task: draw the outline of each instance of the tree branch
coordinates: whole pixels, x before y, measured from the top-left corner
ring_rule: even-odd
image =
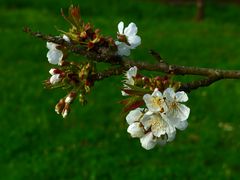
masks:
[[[153,64],[137,61],[132,61],[134,60],[124,58],[120,56],[114,54],[104,53],[104,49],[102,49],[96,53],[91,51],[86,50],[78,44],[70,43],[65,41],[62,37],[58,37],[47,35],[37,32],[33,32],[28,28],[24,28],[25,32],[33,36],[41,39],[45,41],[52,42],[64,46],[73,53],[82,55],[89,59],[99,62],[105,62],[118,67],[114,67],[102,72],[93,75],[92,78],[95,80],[101,80],[107,78],[111,76],[120,75],[131,67],[136,66],[141,70],[146,70],[150,71],[163,72],[168,74],[181,75],[197,75],[206,77],[206,78],[187,83],[181,85],[180,89],[189,92],[200,87],[205,87],[219,80],[224,79],[240,79],[240,70],[227,70],[208,68],[192,67],[188,66],[170,65],[165,62],[158,53],[152,50],[151,49],[150,53],[157,61],[157,63]]]

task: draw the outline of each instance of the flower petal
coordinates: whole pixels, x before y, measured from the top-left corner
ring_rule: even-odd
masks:
[[[190,108],[189,108],[186,106],[182,104],[178,103],[177,104],[175,108],[170,108],[166,113],[167,118],[171,120],[171,119],[175,121],[185,121],[189,116],[190,112]]]
[[[180,130],[185,130],[187,128],[188,124],[189,123],[185,120],[186,121],[179,121],[178,124],[177,123],[175,127]]]
[[[123,34],[124,24],[122,21],[120,23],[119,21],[118,28],[118,32],[121,34]]]
[[[184,102],[188,101],[188,97],[187,94],[183,91],[179,91],[181,92],[177,92],[175,96],[176,96],[176,101],[179,102]]]
[[[124,87],[129,87],[126,85],[127,84],[132,85],[134,85],[134,83],[135,83],[133,78],[131,76],[131,78],[124,80],[124,83],[127,83],[125,84],[124,85],[126,86]]]
[[[122,96],[128,96],[130,95],[125,92],[126,91],[121,91]]]
[[[70,40],[68,36],[67,35],[63,35],[63,38],[65,41],[70,43]]]
[[[61,74],[54,74],[56,75],[52,75],[50,79],[50,83],[54,85],[55,84],[59,82],[61,80],[60,75]]]
[[[152,124],[151,117],[154,115],[152,113],[148,115],[148,112],[149,112],[151,112],[149,111],[146,113],[145,113],[141,119],[140,120],[140,121],[143,125],[145,130],[148,131]]]
[[[160,115],[160,113],[157,117],[157,115],[151,117],[155,119],[152,119],[151,130],[154,136],[159,137],[162,135],[168,134],[166,133],[170,131],[169,128],[170,128],[168,123],[165,121],[163,119]]]
[[[143,108],[139,108],[135,109],[129,112],[127,116],[126,115],[126,120],[129,125],[135,122],[139,121],[139,120],[143,114]]]
[[[133,138],[137,137],[139,138],[143,136],[144,136],[144,130],[140,123],[139,122],[135,122],[133,123],[128,127],[127,132],[130,133]]]
[[[52,49],[48,51],[47,56],[49,63],[54,64],[59,64],[61,61],[63,57],[63,55],[62,51],[61,51],[57,49]]]
[[[127,36],[133,36],[137,34],[138,29],[135,23],[132,22],[128,25],[129,26],[124,29],[124,34]]]
[[[46,45],[49,50],[54,49],[56,49],[57,44],[51,42],[47,42],[47,44]]]
[[[184,120],[188,119],[190,112],[190,107],[189,109],[186,105],[180,104],[178,104],[178,106],[179,112],[178,110],[179,114],[180,115],[178,115],[180,120],[182,121],[186,121]]]
[[[163,97],[162,93],[157,89],[159,88],[155,88],[153,93],[152,94],[153,97],[158,97],[162,98]]]
[[[158,138],[157,143],[162,146],[166,144],[168,139],[166,134],[164,137],[162,137]]]
[[[175,139],[176,131],[175,129],[173,132],[167,134],[168,138],[167,137],[167,142],[170,142],[174,140]]]
[[[49,71],[49,72],[51,75],[55,75],[55,70],[57,69],[51,68]]]
[[[129,36],[128,38],[128,42],[129,42],[131,46],[130,45],[131,49],[134,49],[141,44],[141,38],[139,36],[135,35],[136,36]]]
[[[173,88],[168,88],[163,92],[163,96],[169,101],[174,101],[175,96],[175,92],[174,92]]]
[[[136,77],[137,73],[137,67],[135,66],[133,67],[131,67],[126,73],[127,78],[129,79],[133,77]]]
[[[154,138],[152,133],[150,132],[146,134],[141,138],[140,139],[141,144],[144,149],[149,150],[153,148],[154,148],[157,143],[157,141],[152,138]]]
[[[118,49],[118,50],[117,54],[121,56],[129,56],[130,54],[130,47],[126,44],[122,42],[121,44],[117,45]]]
[[[159,104],[155,103],[154,96],[153,98],[150,94],[146,94],[143,96],[143,100],[144,100],[146,105],[149,110],[149,111],[154,112],[159,112],[161,110],[161,106],[160,108]]]

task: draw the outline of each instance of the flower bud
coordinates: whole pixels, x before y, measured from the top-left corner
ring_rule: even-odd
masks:
[[[75,99],[76,95],[76,93],[74,92],[70,92],[69,94],[65,99],[65,103],[69,104]]]
[[[60,74],[55,74],[51,76],[50,80],[49,80],[52,85],[53,85],[61,81],[62,79]]]
[[[65,104],[64,108],[63,109],[61,115],[62,113],[63,118],[66,118],[70,111],[70,105],[69,104]]]
[[[64,34],[63,37],[63,38],[66,42],[70,43],[70,40],[68,36]]]
[[[55,109],[56,113],[59,114],[61,113],[65,105],[65,103],[64,99],[60,99],[60,101],[56,104]]]
[[[61,74],[63,72],[60,70],[55,68],[51,68],[49,71],[50,74],[53,75],[57,74]]]

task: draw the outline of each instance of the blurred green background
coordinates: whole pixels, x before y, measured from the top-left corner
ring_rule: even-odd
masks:
[[[175,4],[161,3],[157,1],[137,0],[123,0],[119,1],[99,0],[78,1],[40,0],[31,1],[23,0],[0,0],[0,32],[1,36],[0,57],[0,95],[0,179],[125,179],[240,179],[240,130],[240,120],[240,80],[226,80],[218,82],[207,88],[201,88],[189,94],[189,100],[187,104],[191,109],[189,120],[189,127],[183,132],[178,132],[175,140],[164,147],[157,147],[149,152],[140,147],[139,139],[132,139],[126,131],[127,125],[124,118],[120,117],[121,107],[118,102],[122,99],[120,92],[122,77],[113,77],[97,83],[88,97],[89,104],[83,107],[76,102],[70,115],[67,119],[63,119],[54,112],[54,107],[58,100],[65,95],[60,89],[51,91],[43,89],[42,81],[49,77],[48,71],[52,67],[48,62],[46,56],[47,50],[43,41],[33,38],[22,32],[23,27],[28,26],[37,31],[58,35],[55,27],[67,30],[68,26],[60,14],[60,8],[67,9],[71,2],[80,5],[83,18],[102,30],[103,34],[115,37],[118,22],[122,20],[127,24],[132,21],[136,23],[139,29],[139,34],[142,38],[142,45],[132,52],[131,57],[135,59],[154,62],[152,58],[148,53],[148,49],[156,49],[169,63],[190,66],[210,67],[232,69],[240,69],[240,6],[236,4],[209,2],[205,4],[205,19],[201,22],[195,21],[196,8],[194,3]]]

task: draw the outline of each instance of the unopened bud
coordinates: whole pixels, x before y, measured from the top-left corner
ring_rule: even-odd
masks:
[[[60,99],[60,100],[55,107],[55,110],[57,114],[60,114],[62,111],[65,105],[65,103],[64,99]]]
[[[64,110],[63,108],[61,115],[62,113],[63,118],[66,118],[69,113],[70,109],[70,105],[69,104],[65,104]]]
[[[69,93],[69,94],[65,99],[65,103],[69,104],[75,99],[76,95],[76,93],[74,92],[73,92]]]
[[[60,74],[55,74],[51,76],[50,80],[49,80],[52,85],[53,85],[61,81],[62,78],[61,78]]]
[[[55,68],[51,68],[49,71],[50,74],[53,75],[57,74],[61,74],[63,72],[60,70]]]
[[[68,36],[67,35],[63,35],[63,39],[67,42],[70,43],[70,40]]]

